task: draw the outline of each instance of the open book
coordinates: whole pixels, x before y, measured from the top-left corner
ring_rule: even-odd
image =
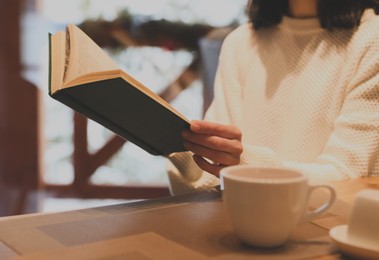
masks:
[[[160,97],[124,71],[91,39],[75,25],[70,24],[65,31],[58,32],[50,36],[49,85],[49,95],[81,114],[93,120],[145,150],[154,155],[167,155],[173,152],[185,151],[182,142],[181,131],[189,126],[189,121]]]

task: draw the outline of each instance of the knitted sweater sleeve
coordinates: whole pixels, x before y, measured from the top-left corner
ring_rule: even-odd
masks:
[[[348,87],[348,91],[340,114],[335,122],[334,131],[330,136],[323,152],[318,158],[317,163],[324,165],[330,165],[331,169],[329,170],[324,166],[323,171],[308,171],[308,175],[314,179],[320,181],[328,179],[354,178],[369,175],[379,175],[379,54],[379,41],[375,41],[375,45],[370,46],[360,63],[355,76]]]
[[[352,178],[356,178],[369,175],[379,175],[379,61],[379,39],[371,41],[372,44],[368,46],[357,67],[355,73],[346,89],[344,100],[340,113],[334,123],[334,128],[327,141],[323,149],[315,161],[307,163],[283,160],[276,155],[274,151],[266,147],[260,147],[245,145],[242,164],[257,165],[280,165],[299,169],[306,175],[307,175],[312,183],[323,183],[331,181]]]

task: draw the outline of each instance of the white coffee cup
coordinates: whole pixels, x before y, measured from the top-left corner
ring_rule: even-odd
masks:
[[[317,217],[326,212],[332,205],[336,198],[336,193],[333,187],[326,185],[320,185],[310,186],[307,179],[300,171],[289,168],[274,168],[245,166],[240,165],[227,167],[222,169],[220,174],[221,178],[221,185],[224,190],[223,195],[225,205],[235,231],[238,237],[247,244],[260,247],[275,247],[284,244],[289,238],[294,227],[301,222],[305,222]],[[308,211],[308,203],[311,193],[317,188],[327,188],[330,192],[330,200],[312,212]]]

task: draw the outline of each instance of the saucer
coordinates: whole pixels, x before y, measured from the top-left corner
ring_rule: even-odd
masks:
[[[336,245],[344,254],[359,258],[360,259],[364,258],[365,259],[379,259],[379,248],[377,249],[370,248],[361,244],[359,245],[350,241],[349,240],[347,235],[348,227],[347,225],[341,225],[335,227],[330,230],[329,234],[332,240]]]

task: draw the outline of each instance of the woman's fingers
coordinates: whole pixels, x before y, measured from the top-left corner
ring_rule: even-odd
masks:
[[[188,130],[186,130],[182,132],[182,134],[183,138],[187,141],[204,146],[213,150],[219,151],[223,151],[229,153],[236,154],[240,155],[242,153],[243,149],[242,145],[240,141],[235,139],[227,139],[216,136],[206,135],[200,134],[196,134]]]
[[[242,138],[242,134],[240,130],[236,127],[227,125],[223,125],[211,122],[195,120],[191,122],[190,129],[193,132],[199,134],[208,135],[212,135],[221,137],[229,139],[233,139],[240,140],[240,142]]]

